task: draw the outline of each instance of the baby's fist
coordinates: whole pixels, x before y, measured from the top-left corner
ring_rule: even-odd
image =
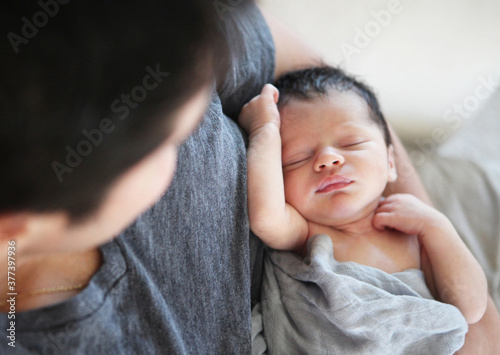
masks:
[[[263,88],[260,94],[244,105],[238,119],[239,124],[250,134],[256,131],[265,125],[269,123],[275,124],[279,130],[280,124],[280,117],[277,105],[279,97],[279,91],[272,84],[266,84]]]

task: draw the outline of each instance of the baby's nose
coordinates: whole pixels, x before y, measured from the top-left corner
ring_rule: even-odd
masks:
[[[325,169],[328,169],[334,167],[338,167],[343,165],[345,161],[343,156],[340,154],[330,151],[329,152],[325,152],[319,155],[314,165],[314,167],[315,171],[319,172]]]

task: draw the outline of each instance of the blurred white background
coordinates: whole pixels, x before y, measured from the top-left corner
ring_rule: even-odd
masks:
[[[371,86],[377,93],[385,114],[406,144],[412,145],[431,136],[439,144],[468,125],[500,84],[500,0],[312,0],[260,0],[259,3],[310,43],[328,63],[339,65]]]

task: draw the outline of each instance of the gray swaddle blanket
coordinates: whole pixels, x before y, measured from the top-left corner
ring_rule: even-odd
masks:
[[[433,300],[426,286],[421,270],[410,269],[400,273],[389,274],[375,268],[351,262],[339,262],[334,259],[332,242],[327,235],[317,235],[308,240],[308,251],[304,260],[291,252],[269,250],[266,257],[261,303],[254,307],[252,317],[253,354],[384,354],[452,354],[463,346],[468,326],[463,316],[456,307]]]

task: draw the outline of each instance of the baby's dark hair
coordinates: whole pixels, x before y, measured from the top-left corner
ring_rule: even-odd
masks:
[[[278,104],[280,108],[284,106],[292,100],[301,100],[305,101],[314,99],[320,97],[326,97],[332,94],[332,91],[343,92],[352,91],[361,97],[367,103],[370,113],[370,118],[381,128],[387,146],[393,144],[387,123],[380,109],[379,104],[375,95],[369,87],[350,76],[340,69],[328,66],[323,66],[293,71],[285,74],[279,78],[274,84],[280,92],[280,96]]]

